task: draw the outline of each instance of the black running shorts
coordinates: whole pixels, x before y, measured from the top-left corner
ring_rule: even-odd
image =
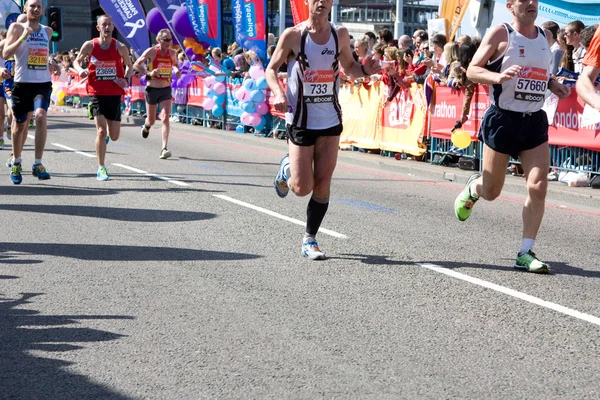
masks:
[[[478,139],[484,143],[493,150],[500,153],[509,155],[516,159],[521,152],[535,148],[548,141],[548,121],[546,112],[542,110],[531,113],[524,113],[505,110],[501,109],[494,105],[491,105],[484,115],[478,136]]]
[[[287,134],[292,143],[298,146],[311,146],[315,145],[317,138],[323,136],[340,136],[343,130],[343,125],[341,124],[330,128],[318,130],[303,129],[287,124],[286,129]]]
[[[13,112],[18,122],[23,123],[27,118],[27,114],[39,108],[47,110],[50,103],[50,98],[52,90],[52,82],[34,83],[15,82],[12,89]]]
[[[121,121],[121,95],[115,96],[90,96],[89,101],[89,110],[92,117],[95,117],[100,115],[104,116],[107,120],[112,121]]]
[[[155,105],[167,100],[172,100],[172,89],[170,86],[163,88],[155,88],[147,86],[145,90],[145,96],[146,102],[150,105]]]

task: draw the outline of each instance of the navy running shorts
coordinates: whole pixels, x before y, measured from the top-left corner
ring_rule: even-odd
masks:
[[[524,113],[505,110],[501,109],[492,104],[485,113],[479,130],[478,139],[484,143],[493,150],[499,153],[508,154],[516,160],[521,152],[535,148],[548,141],[548,121],[546,112],[542,110],[531,113]]]

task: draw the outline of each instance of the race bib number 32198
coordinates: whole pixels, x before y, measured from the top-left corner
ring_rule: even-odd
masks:
[[[46,70],[48,67],[47,63],[48,61],[48,48],[29,48],[27,56],[28,56],[27,61],[27,68],[33,70]]]

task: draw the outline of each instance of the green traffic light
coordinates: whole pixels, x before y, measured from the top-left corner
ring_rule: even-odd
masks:
[[[58,37],[59,35],[59,33],[57,32],[53,32],[52,37]]]

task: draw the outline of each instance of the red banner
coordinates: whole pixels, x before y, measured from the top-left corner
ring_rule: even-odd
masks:
[[[309,16],[309,12],[307,4],[302,0],[290,0],[291,9],[294,23],[294,25],[300,24],[299,23],[307,20]]]
[[[572,89],[570,97],[559,101],[553,120],[553,124],[549,126],[549,144],[554,145],[580,147],[600,152],[600,124],[588,126],[582,126],[582,117],[585,103],[577,95],[576,91]],[[462,91],[456,91],[439,85],[436,89],[436,103],[432,113],[430,135],[437,138],[450,139],[451,130],[456,122],[461,117],[464,94]],[[483,115],[490,106],[488,85],[477,85],[471,104],[468,120],[462,128],[470,133],[472,138],[476,141]]]
[[[130,102],[145,101],[145,88],[140,82],[140,78],[137,76],[131,76],[131,86],[126,90],[130,96]]]
[[[456,123],[461,117],[463,107],[464,91],[457,91],[444,86],[437,86],[435,94],[435,105],[432,112],[430,131],[430,135],[437,138],[450,139],[452,129]],[[470,134],[473,140],[477,140],[477,136],[483,115],[490,106],[488,85],[477,85],[471,103],[469,113],[469,118],[462,128]]]
[[[204,91],[204,82],[201,77],[197,77],[188,87],[187,98],[187,102],[189,106],[193,106],[202,107],[203,103],[206,98]]]
[[[576,91],[572,90],[570,95],[567,99],[559,101],[553,123],[549,128],[549,143],[552,145],[557,145],[579,147],[597,151],[600,151],[600,124],[596,124],[589,126],[582,126],[582,116],[585,103],[577,95]]]

